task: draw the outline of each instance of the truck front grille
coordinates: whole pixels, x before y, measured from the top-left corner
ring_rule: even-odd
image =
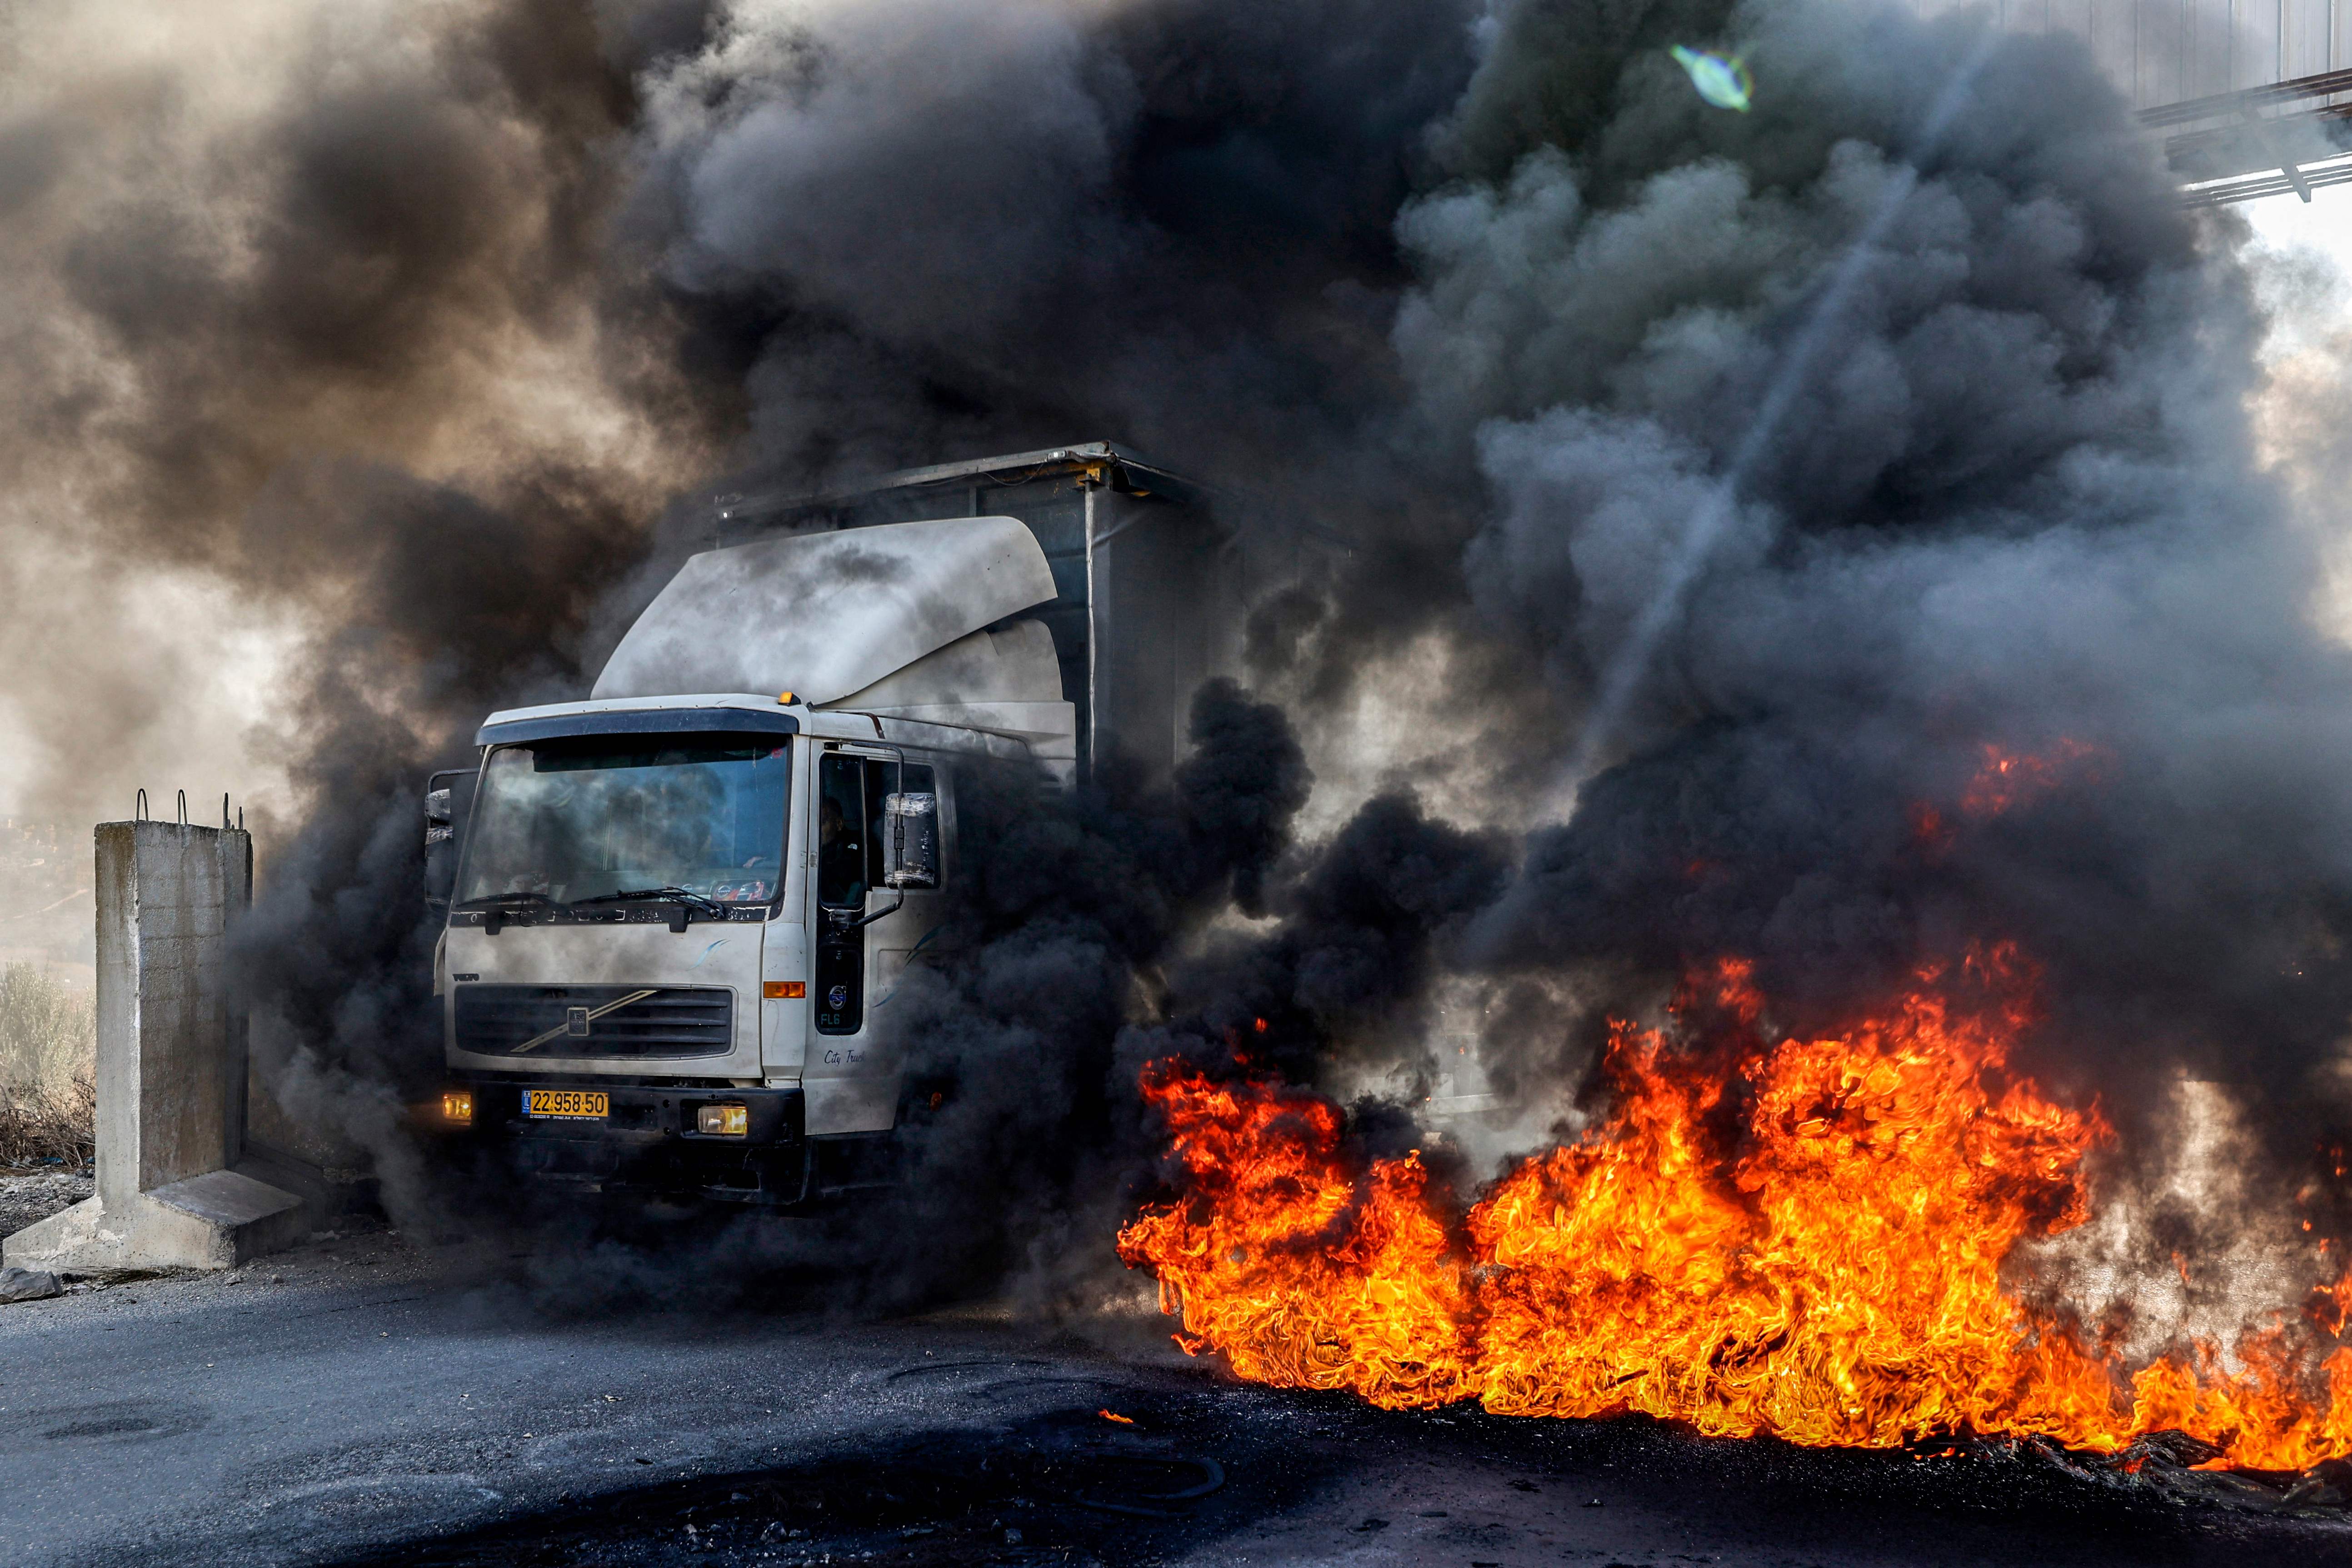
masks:
[[[455,994],[455,1045],[464,1052],[546,1059],[593,1058],[677,1058],[725,1055],[733,1049],[733,992],[726,987],[541,986],[542,985],[460,984]]]

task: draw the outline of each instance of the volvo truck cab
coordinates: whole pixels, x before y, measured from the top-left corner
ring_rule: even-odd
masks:
[[[1046,633],[1019,613],[1055,595],[1053,577],[1031,532],[1010,518],[921,521],[767,541],[694,556],[618,646],[589,700],[493,713],[485,724],[436,963],[449,1081],[442,1118],[491,1154],[542,1174],[787,1203],[803,1200],[822,1180],[824,1146],[886,1136],[896,1124],[903,1074],[887,1016],[907,966],[940,937],[944,883],[953,873],[957,770],[992,763],[1031,765],[1047,777],[1072,759],[1076,725]]]

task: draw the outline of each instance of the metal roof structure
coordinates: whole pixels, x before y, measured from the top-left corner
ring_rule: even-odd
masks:
[[[1024,452],[898,470],[820,491],[772,491],[751,494],[723,494],[712,498],[720,527],[759,525],[793,513],[815,513],[893,493],[934,491],[955,488],[1017,486],[1056,477],[1083,478],[1123,494],[1160,497],[1187,503],[1209,498],[1213,488],[1183,477],[1114,442],[1101,440]]]
[[[2020,34],[2068,33],[2082,41],[2152,136],[2161,134],[2167,162],[2181,183],[2185,205],[2210,206],[2291,193],[2308,202],[2314,190],[2352,179],[2352,0],[1992,0],[1994,25]],[[1982,0],[1912,0],[1913,9],[1930,16],[1980,4]]]
[[[2191,206],[2219,205],[2292,192],[2307,204],[2314,189],[2352,181],[2352,68],[2310,76],[2141,110],[2138,119],[2150,131],[2164,131],[2167,163],[2183,181],[2182,197]]]

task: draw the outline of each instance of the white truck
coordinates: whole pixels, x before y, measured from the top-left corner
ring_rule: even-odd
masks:
[[[843,495],[726,501],[718,547],[689,558],[616,646],[587,700],[493,712],[479,730],[480,765],[427,784],[427,894],[446,915],[433,961],[447,1070],[440,1121],[478,1155],[551,1177],[789,1205],[842,1183],[900,1121],[903,1078],[887,1013],[904,971],[937,942],[957,858],[958,771],[991,762],[1027,765],[1064,784],[1114,749],[1159,772],[1176,757],[1182,700],[1216,662],[1240,555],[1194,489],[1108,442],[912,471]]]

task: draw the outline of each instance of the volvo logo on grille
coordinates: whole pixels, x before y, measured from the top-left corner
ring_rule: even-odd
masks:
[[[462,1050],[520,1056],[545,1049],[550,1056],[697,1056],[727,1054],[734,1046],[734,992],[723,986],[677,987],[569,986],[478,984],[451,986],[455,1041]]]

